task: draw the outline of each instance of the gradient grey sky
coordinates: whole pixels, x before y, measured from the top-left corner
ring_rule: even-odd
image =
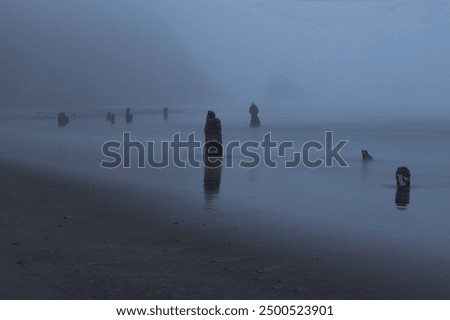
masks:
[[[218,85],[245,101],[257,100],[264,95],[264,87],[270,73],[277,73],[288,77],[298,83],[306,103],[372,106],[378,105],[395,106],[450,106],[450,10],[449,1],[304,1],[224,0],[161,0],[154,3],[158,14],[171,25],[176,36]]]

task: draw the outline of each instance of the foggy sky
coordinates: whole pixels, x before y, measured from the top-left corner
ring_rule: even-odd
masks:
[[[296,82],[299,86],[302,97],[300,103],[369,106],[448,106],[450,101],[450,1],[331,1],[200,0],[160,0],[159,11],[172,26],[178,38],[184,44],[218,84],[245,101],[263,99],[267,80],[272,73],[280,74]]]
[[[84,106],[123,105],[182,104],[210,102],[220,96],[220,91],[206,75],[204,71],[174,38],[169,26],[162,23],[152,6],[152,2],[142,0],[128,1],[115,0],[101,1],[75,0],[71,1],[49,0],[1,0],[0,8],[0,106]]]
[[[448,107],[450,100],[450,1],[337,1],[196,0],[113,0],[109,1],[1,0],[0,5],[0,91],[3,104],[81,104],[92,105],[107,104],[208,103],[217,99],[247,102],[267,102],[269,79],[285,79],[291,88],[298,88],[298,93],[290,95],[294,104],[373,107],[380,106]]]

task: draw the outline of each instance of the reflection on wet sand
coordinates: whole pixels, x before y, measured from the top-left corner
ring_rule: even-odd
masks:
[[[409,189],[405,189],[403,190],[399,188],[397,188],[395,199],[396,205],[398,210],[406,210],[409,203],[410,195],[410,191]]]
[[[256,179],[257,175],[257,168],[252,168],[248,170],[248,181],[253,183],[257,181]]]
[[[211,209],[212,204],[218,197],[220,191],[220,187],[222,170],[222,166],[220,162],[215,163],[217,164],[207,163],[204,169],[204,186],[205,206],[207,209]]]
[[[368,182],[369,168],[372,162],[370,161],[362,161],[361,170],[361,182],[364,183]]]

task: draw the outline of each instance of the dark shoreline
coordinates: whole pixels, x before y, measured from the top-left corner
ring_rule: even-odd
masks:
[[[84,187],[70,182],[57,180],[53,177],[47,178],[34,173],[25,173],[14,166],[0,164],[1,192],[1,242],[3,257],[0,261],[1,299],[202,299],[226,297],[229,292],[198,290],[203,287],[209,287],[208,283],[226,276],[224,267],[213,267],[217,251],[224,253],[227,245],[217,243],[212,238],[208,243],[186,230],[179,223],[157,218],[159,214],[141,215],[124,200],[122,195],[110,190],[99,190],[87,183]],[[163,210],[153,198],[152,211]],[[228,285],[232,285],[227,278]]]
[[[254,283],[256,278],[260,277],[258,259],[253,256],[244,257],[246,249],[231,242],[233,238],[221,239],[216,235],[196,234],[187,226],[170,218],[158,218],[165,210],[164,205],[159,203],[158,199],[151,199],[151,214],[147,214],[149,209],[140,205],[130,205],[118,191],[94,187],[90,182],[84,185],[31,172],[24,172],[19,166],[2,163],[0,167],[1,191],[1,242],[3,257],[0,261],[0,277],[2,285],[0,299],[211,299],[236,298],[241,299],[270,298],[274,292],[269,288]],[[254,276],[244,282],[241,277]],[[286,297],[295,298],[292,292]],[[239,260],[245,261],[241,268]]]
[[[214,223],[202,223],[200,210],[178,201],[168,194],[164,199],[157,195],[145,199],[100,186],[34,173],[15,165],[0,163],[1,195],[0,226],[0,244],[3,255],[0,261],[0,299],[449,299],[450,291],[447,287],[446,260],[420,261],[418,257],[397,252],[394,248],[376,248],[359,244],[354,247],[346,247],[345,242],[332,243],[332,238],[322,239],[305,234],[297,247],[285,249],[281,231],[273,236],[250,234],[252,222],[244,226],[222,225],[220,218]],[[166,206],[170,200],[174,208]]]

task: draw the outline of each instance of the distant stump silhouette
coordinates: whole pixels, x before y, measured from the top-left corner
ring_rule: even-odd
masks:
[[[60,112],[59,114],[58,112],[58,125],[59,127],[63,127],[69,123],[69,118],[64,112]]]
[[[256,106],[253,102],[249,109],[249,112],[251,115],[250,127],[260,127],[260,120],[258,116],[259,110],[257,106]]]
[[[133,113],[132,115],[131,110],[132,109],[128,108],[126,110],[126,116],[125,114],[126,122],[127,123],[131,123],[133,120]]]
[[[362,153],[362,157],[364,161],[368,161],[373,160],[373,157],[369,154],[367,150],[363,150],[361,151]]]

